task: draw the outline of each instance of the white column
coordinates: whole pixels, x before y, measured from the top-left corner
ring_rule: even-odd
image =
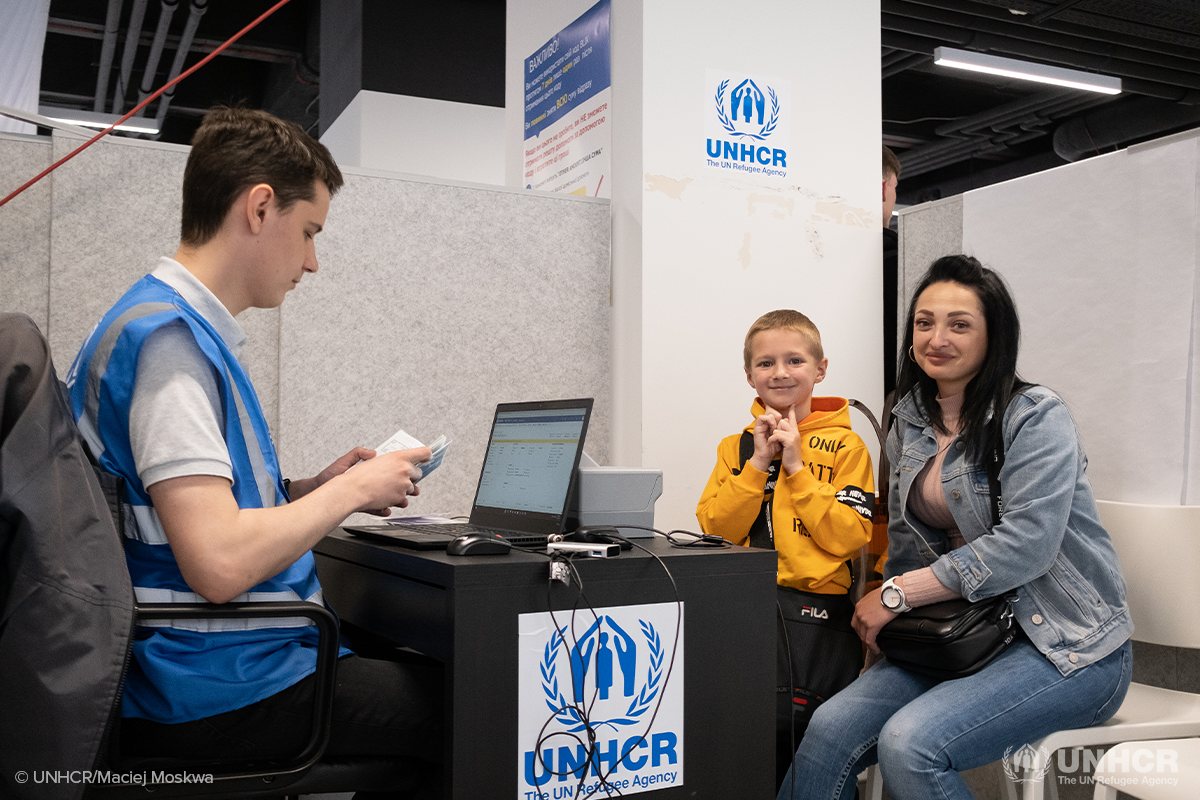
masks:
[[[38,113],[41,65],[49,12],[50,0],[4,0],[3,22],[0,26],[0,105],[31,113]],[[0,116],[0,131],[34,134],[36,129],[30,124]]]
[[[882,402],[879,3],[875,0],[808,1],[752,0],[734,5],[713,0],[613,0],[613,131],[614,463],[663,468],[665,493],[658,503],[658,527],[696,527],[694,508],[714,463],[718,440],[748,424],[753,391],[743,378],[742,343],[746,330],[758,315],[777,308],[795,308],[810,316],[821,330],[830,369],[817,394],[857,397],[878,410]],[[705,117],[715,101],[705,83],[707,70],[769,77],[779,87],[789,131],[786,180],[707,167]],[[866,422],[855,418],[855,429],[873,438]]]

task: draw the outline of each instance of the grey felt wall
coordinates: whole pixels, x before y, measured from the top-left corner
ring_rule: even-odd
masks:
[[[45,332],[49,319],[50,184],[43,181],[0,209],[0,310],[28,314]],[[0,195],[6,196],[9,192],[46,168],[51,162],[51,146],[48,141],[30,136],[0,133]]]
[[[597,403],[586,449],[600,462],[607,463],[610,437],[610,326],[609,211],[606,202],[347,171],[347,184],[333,202],[325,230],[316,240],[320,271],[307,277],[279,310],[249,310],[238,318],[251,339],[244,357],[272,426],[285,475],[312,474],[355,445],[375,446],[401,427],[427,442],[443,432],[455,442],[440,471],[426,481],[412,512],[466,513],[470,507],[494,405],[501,401],[591,396]],[[173,255],[178,242],[180,186],[188,148],[122,139],[100,141],[0,211],[0,310],[28,313],[48,335],[59,374],[64,375],[84,338],[110,305],[163,255]],[[0,134],[0,189],[4,195],[76,146],[80,140]]]
[[[943,256],[962,252],[963,216],[963,204],[961,195],[901,210],[899,222],[897,348],[904,340],[904,325],[914,289],[932,262]]]

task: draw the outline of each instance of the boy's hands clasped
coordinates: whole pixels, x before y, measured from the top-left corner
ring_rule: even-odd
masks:
[[[783,469],[789,474],[795,474],[805,467],[800,452],[800,441],[794,405],[788,408],[788,415],[785,417],[773,408],[768,407],[764,413],[756,418],[753,431],[755,449],[749,463],[761,472],[766,472],[774,458],[781,457]]]

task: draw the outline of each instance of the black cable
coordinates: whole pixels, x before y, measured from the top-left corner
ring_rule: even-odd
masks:
[[[619,527],[623,528],[649,531],[664,538],[675,548],[692,548],[699,549],[720,548],[725,549],[733,547],[732,543],[719,536],[694,532],[680,529],[674,529],[665,533],[655,528],[646,526],[621,524]],[[633,541],[617,534],[614,538],[629,542],[632,546]],[[693,537],[691,540],[682,537]],[[649,554],[657,558],[653,553]]]
[[[672,675],[682,629],[682,606],[677,585],[669,568],[659,555],[617,533],[613,537],[641,550],[658,562],[672,585],[677,611],[671,654],[658,697],[644,733],[624,752],[619,751],[613,765],[602,774],[594,771],[597,733],[591,723],[590,714],[598,698],[599,688],[595,687],[586,707],[580,707],[580,703],[569,703],[554,710],[540,730],[535,746],[536,759],[545,774],[561,776],[569,773],[548,768],[542,756],[542,748],[548,740],[562,734],[581,746],[585,743],[581,737],[568,731],[560,731],[547,735],[546,730],[563,711],[571,710],[583,726],[587,739],[585,758],[575,790],[575,796],[587,798],[604,789],[608,796],[623,796],[619,789],[608,783],[608,778],[638,743],[644,743],[656,720]],[[547,580],[547,604],[555,631],[569,630],[575,640],[574,647],[578,650],[578,638],[575,634],[575,617],[582,599],[598,625],[600,619],[584,592],[583,581],[571,558],[563,553],[546,554],[550,561],[567,565],[578,584],[578,592],[571,610],[570,627],[560,627],[554,613],[551,591],[554,577]],[[665,533],[653,528],[631,525],[624,525],[620,527],[648,530],[667,539],[675,547],[697,547],[703,536],[685,531],[673,531]],[[583,792],[590,766],[598,778],[596,786],[587,793]],[[698,537],[696,541],[678,544],[671,538],[676,534]],[[731,546],[721,539],[720,543],[708,541],[699,546],[712,547]],[[573,686],[574,674],[572,665],[571,681]],[[564,635],[563,643],[570,646]]]
[[[797,748],[797,743],[795,737],[795,718],[796,714],[795,691],[795,681],[790,642],[788,635],[785,617],[777,597],[776,602],[777,611],[780,622],[787,659],[788,669],[789,736],[792,764],[789,768],[788,773],[790,780],[790,796],[795,797],[794,785],[795,781],[795,755]]]
[[[586,707],[581,707],[578,702],[570,703],[555,709],[543,725],[535,742],[535,752],[538,762],[546,774],[564,776],[571,773],[563,771],[556,771],[546,765],[542,756],[542,749],[547,740],[557,735],[563,735],[572,739],[578,744],[583,745],[581,738],[568,731],[560,731],[546,736],[546,729],[565,711],[572,710],[588,736],[584,762],[575,794],[580,794],[588,773],[588,766],[594,762],[596,739],[595,731],[590,722],[590,713],[598,695],[598,687]],[[570,626],[560,627],[554,613],[551,591],[554,577],[547,580],[547,605],[555,632],[569,630],[574,641],[574,648],[578,653],[578,638],[575,632],[575,618],[581,599],[586,603],[598,626],[599,618],[590,602],[586,600],[582,578],[568,554],[562,553],[547,554],[551,563],[562,563],[570,569],[578,585],[578,592],[571,610]],[[607,788],[606,776],[599,776],[602,785]],[[570,646],[564,634],[563,643],[568,645],[568,654]],[[572,667],[571,678],[573,688],[574,676]]]

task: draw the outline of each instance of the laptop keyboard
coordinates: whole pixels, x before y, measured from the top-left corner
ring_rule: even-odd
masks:
[[[538,545],[545,544],[548,538],[544,535],[528,534],[511,531],[489,529],[471,525],[467,523],[445,524],[397,524],[389,524],[389,529],[399,531],[422,534],[437,534],[455,537],[470,534],[481,534],[499,536],[516,546]]]

